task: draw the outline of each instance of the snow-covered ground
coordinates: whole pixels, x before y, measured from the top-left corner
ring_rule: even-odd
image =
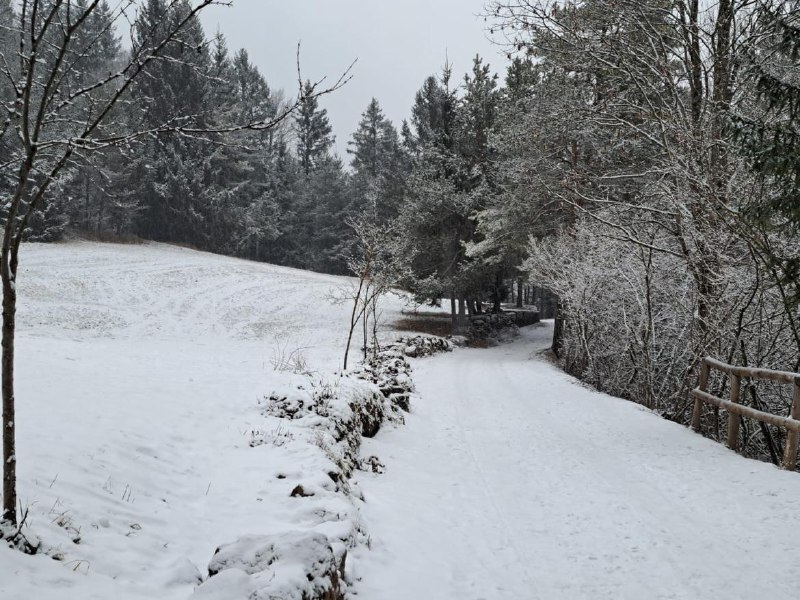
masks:
[[[277,466],[318,460],[294,446],[250,448],[251,432],[263,430],[265,421],[257,402],[272,390],[276,376],[271,360],[278,354],[303,347],[310,366],[323,372],[339,367],[349,315],[347,306],[330,304],[329,293],[347,284],[343,279],[216,256],[167,245],[119,245],[74,243],[55,245],[26,245],[21,252],[19,285],[20,299],[17,373],[19,494],[33,531],[64,553],[62,563],[45,556],[25,557],[0,545],[0,599],[187,599],[219,544],[232,542],[242,535],[274,533],[309,515],[298,514],[286,490],[274,486]],[[395,297],[383,309],[389,318],[402,307]]]
[[[366,501],[362,510],[373,538],[373,551],[360,550],[355,563],[362,578],[357,597],[366,600],[520,600],[755,599],[791,599],[798,598],[800,521],[800,475],[746,459],[636,405],[585,389],[535,353],[549,344],[551,328],[525,329],[519,342],[486,350],[464,350],[415,363],[415,380],[420,395],[405,428],[382,432],[362,449],[379,456],[387,466],[385,475],[360,477]]]
[[[250,534],[269,535],[299,527],[313,527],[331,507],[318,498],[289,499],[288,486],[305,473],[326,469],[323,456],[282,440],[292,432],[268,428],[259,401],[279,383],[272,357],[302,346],[312,368],[331,372],[339,366],[349,310],[326,299],[346,280],[158,245],[131,246],[73,243],[24,247],[21,265],[18,401],[20,499],[29,512],[30,528],[64,555],[61,563],[43,555],[28,557],[0,546],[0,599],[187,600],[217,546]],[[795,598],[800,569],[798,560],[800,476],[743,458],[641,408],[581,387],[536,353],[549,342],[549,328],[527,328],[518,342],[486,350],[464,350],[415,362],[418,393],[406,426],[384,429],[361,449],[386,463],[385,475],[357,475],[367,501],[359,506],[372,544],[356,548],[349,561],[357,598],[368,600],[640,599]],[[233,599],[229,582],[246,591],[251,583],[235,574],[214,577],[205,597]],[[402,308],[396,298],[384,307],[389,320]],[[251,449],[252,432],[271,442]],[[348,526],[337,519],[324,527]],[[287,481],[276,485],[279,468]],[[342,498],[341,511],[353,510]]]

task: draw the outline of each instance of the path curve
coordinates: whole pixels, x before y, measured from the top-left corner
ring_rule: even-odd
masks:
[[[768,596],[773,600],[796,598],[800,569],[800,476],[742,457],[634,404],[588,390],[544,360],[538,351],[548,346],[550,327],[526,328],[518,342],[487,350],[464,350],[414,363],[419,398],[405,427],[382,433],[363,450],[378,455],[387,466],[386,474],[361,478],[366,500],[363,510],[372,538],[372,550],[357,551],[354,563],[357,597],[368,600],[637,599],[748,599]]]

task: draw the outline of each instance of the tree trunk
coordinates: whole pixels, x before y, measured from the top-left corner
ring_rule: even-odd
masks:
[[[451,326],[454,333],[458,327],[457,313],[457,309],[455,293],[456,292],[452,291],[450,296],[451,312]]]
[[[553,340],[551,349],[557,358],[561,358],[560,354],[563,335],[563,322],[561,306],[560,307],[560,302],[556,304],[555,311],[555,318]]]
[[[517,308],[523,308],[523,299],[524,301],[523,295],[524,291],[523,290],[523,281],[520,276],[517,281],[517,293],[516,304]]]
[[[499,314],[502,310],[502,301],[501,292],[503,284],[503,276],[502,271],[497,271],[496,275],[494,288],[493,293],[493,305],[492,312],[495,314]]]
[[[365,294],[364,304],[365,303],[362,326],[363,324],[363,359],[366,363],[368,352],[368,338],[369,312],[367,304],[367,298]]]
[[[16,506],[17,502],[16,485],[15,407],[14,386],[14,368],[16,293],[13,279],[8,267],[8,258],[4,256],[2,272],[3,295],[2,330],[2,422],[3,456],[3,508],[1,521],[5,521],[13,526],[17,524]]]
[[[466,315],[466,302],[463,297],[458,299],[458,327],[461,332],[466,329],[467,318]]]

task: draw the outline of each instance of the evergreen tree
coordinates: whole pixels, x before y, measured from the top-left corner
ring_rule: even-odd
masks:
[[[91,157],[76,151],[72,167],[62,182],[62,198],[69,204],[64,212],[73,228],[100,234],[108,230],[121,227],[119,211],[114,209],[114,205],[121,206],[109,192],[109,182],[116,177],[116,169],[122,166],[116,150],[110,149],[100,153],[92,153]],[[106,1],[102,1],[89,15],[84,26],[78,30],[75,48],[71,53],[70,67],[65,84],[71,91],[79,89],[103,76],[116,66],[122,55],[121,43],[113,28],[108,26],[113,17],[111,9]],[[77,118],[85,118],[84,114],[92,109],[87,99],[83,99],[74,108]],[[80,9],[85,9],[88,0],[79,0],[77,4]]]
[[[377,100],[373,98],[363,114],[357,130],[349,144],[348,153],[352,154],[354,213],[366,213],[375,222],[385,222],[396,216],[402,201],[409,164],[408,156],[393,125],[384,115]]]
[[[746,207],[749,225],[764,235],[753,237],[761,253],[777,272],[779,281],[789,289],[794,303],[800,303],[800,260],[794,247],[786,249],[767,241],[772,231],[795,237],[800,231],[800,86],[797,79],[797,69],[800,62],[800,9],[796,2],[763,2],[758,5],[758,31],[747,51],[746,64],[755,102],[755,107],[746,106],[732,116],[734,134],[745,157],[765,188],[758,200]]]
[[[354,236],[346,222],[352,213],[350,207],[348,177],[339,158],[330,157],[325,160],[317,163],[316,169],[304,180],[302,206],[306,207],[306,217],[301,221],[305,226],[305,234],[300,240],[306,247],[303,267],[311,270],[343,275],[348,273],[347,261],[354,245]]]
[[[262,257],[266,243],[277,235],[278,210],[268,188],[268,156],[272,149],[272,132],[243,132],[210,145],[203,161],[204,187],[200,202],[206,215],[204,232],[208,239],[207,247],[218,252],[250,257]],[[218,34],[213,43],[209,101],[212,108],[210,118],[215,126],[222,127],[256,121],[263,121],[275,116],[276,109],[269,87],[244,50],[239,51],[231,62],[228,58],[228,51],[224,37]]]
[[[201,246],[209,242],[206,227],[207,212],[198,199],[203,198],[204,172],[202,165],[207,149],[203,141],[169,135],[156,135],[133,149],[125,181],[136,188],[137,203],[140,207],[136,233],[147,239],[188,243]],[[168,43],[161,59],[154,61],[148,69],[148,76],[139,80],[132,94],[137,111],[130,115],[137,129],[154,129],[167,123],[172,123],[202,127],[211,121],[209,73],[212,64],[202,25],[196,17],[192,17],[180,36]],[[174,4],[161,0],[147,0],[134,26],[134,49],[159,46],[168,31],[189,14],[190,4],[184,0]]]
[[[267,185],[270,194],[277,204],[277,215],[278,221],[276,227],[278,234],[275,239],[268,242],[264,259],[280,265],[299,266],[304,259],[306,250],[305,245],[307,238],[303,237],[306,233],[301,226],[303,211],[301,205],[303,185],[306,180],[298,161],[290,150],[286,135],[279,135],[274,139],[273,150],[268,157],[267,171],[268,175]]]
[[[327,110],[319,108],[318,99],[313,96],[313,86],[309,80],[304,86],[299,108],[295,118],[295,128],[297,139],[297,155],[304,173],[307,176],[321,164],[325,162],[334,143],[334,138],[332,134],[332,129],[327,116]]]
[[[497,88],[497,75],[491,73],[490,65],[484,63],[480,56],[475,56],[472,73],[464,77],[464,95],[458,110],[458,152],[467,162],[469,167],[481,170],[484,177],[486,168],[491,158],[490,135],[495,125],[500,97]]]
[[[496,153],[490,140],[496,124],[500,96],[497,87],[497,75],[492,74],[489,64],[484,64],[481,56],[475,56],[471,73],[464,77],[463,96],[457,110],[457,146],[461,170],[458,185],[463,195],[460,229],[461,245],[468,248],[461,260],[459,287],[463,296],[475,298],[488,291],[492,298],[494,310],[499,312],[504,293],[503,282],[508,268],[515,262],[521,262],[521,257],[511,257],[494,246],[477,246],[483,239],[482,233],[476,226],[480,213],[492,204],[498,192],[492,173],[492,163]]]
[[[421,300],[437,301],[444,297],[464,297],[459,278],[464,249],[461,243],[465,220],[461,178],[463,171],[456,149],[456,137],[458,97],[450,85],[451,71],[446,66],[440,77],[429,77],[416,95],[411,118],[413,133],[410,127],[405,131],[408,146],[414,150],[412,159],[413,167],[408,182],[407,193],[395,225],[396,237],[394,254],[405,274],[402,284]]]

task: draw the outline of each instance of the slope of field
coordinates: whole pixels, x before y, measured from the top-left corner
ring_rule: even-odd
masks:
[[[256,403],[271,391],[274,358],[302,347],[311,368],[331,372],[339,366],[350,312],[346,305],[331,303],[330,294],[347,286],[348,280],[217,256],[165,245],[119,245],[72,243],[60,245],[26,245],[22,251],[18,288],[20,296],[17,373],[19,495],[31,529],[64,555],[61,563],[46,556],[25,557],[0,546],[0,598],[74,599],[188,598],[217,546],[248,533],[268,532],[295,518],[265,484],[275,476],[268,453],[251,451],[250,434],[263,422]],[[402,308],[398,298],[388,300],[384,310],[388,317]]]

